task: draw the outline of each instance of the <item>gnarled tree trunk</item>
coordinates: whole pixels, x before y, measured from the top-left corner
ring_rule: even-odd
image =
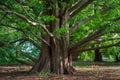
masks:
[[[51,47],[50,47],[43,45],[43,47],[42,51],[40,55],[40,57],[37,62],[33,67],[31,70],[33,72],[45,72],[50,71],[57,74],[72,74],[74,69],[73,70],[72,63],[72,58],[70,54],[69,55],[66,48],[66,43],[67,43],[65,38],[64,38],[60,40],[57,40],[56,38],[55,42],[52,38],[50,41],[51,43]]]
[[[39,72],[43,71],[44,72],[50,71],[57,74],[63,74],[67,73],[65,74],[71,73],[72,75],[74,68],[73,70],[72,63],[72,59],[71,54],[68,53],[69,39],[69,31],[68,31],[64,33],[64,36],[63,36],[60,34],[59,33],[60,37],[59,38],[55,37],[58,35],[51,37],[48,36],[44,37],[44,41],[45,39],[50,45],[51,46],[47,46],[47,45],[43,43],[42,46],[42,50],[40,54],[40,56],[38,60],[31,70],[33,72],[37,72],[35,71]],[[58,8],[58,3],[56,0],[56,7],[55,7],[47,13],[51,13],[49,14],[56,16],[54,17],[59,18],[54,20],[49,22],[47,25],[49,26],[49,32],[53,33],[55,29],[60,29],[64,23],[65,28],[69,27],[69,25],[70,24],[66,23],[69,18],[69,15],[67,9],[63,8],[62,7],[60,11]]]

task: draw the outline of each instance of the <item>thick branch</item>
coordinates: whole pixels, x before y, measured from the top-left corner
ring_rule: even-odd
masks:
[[[31,42],[33,45],[39,49],[41,49],[41,46],[39,44],[29,37],[29,38],[26,39]]]
[[[0,23],[0,25],[11,28],[16,30],[19,31],[23,32],[23,30],[19,28],[17,28],[7,24]]]
[[[19,50],[12,45],[8,43],[1,41],[0,42],[1,42],[5,45],[2,46],[6,46],[6,47],[14,49],[18,52],[30,59],[34,62],[38,61],[36,60],[38,59],[31,57],[33,56],[28,55],[24,52],[20,50]]]
[[[68,11],[69,11],[69,13],[73,11],[79,7],[83,5],[79,5],[82,4],[83,4],[84,1],[80,1],[82,0],[78,1],[74,4],[72,6]]]
[[[100,45],[102,43],[109,41],[120,40],[120,38],[112,38],[104,40],[98,40],[100,39],[95,40],[95,42],[87,44],[89,43],[87,43],[82,46],[84,49],[90,46],[93,46],[99,44]]]
[[[87,51],[98,49],[109,48],[109,47],[118,46],[120,45],[120,42],[117,42],[117,43],[104,46],[97,47],[85,49],[80,50],[72,51],[72,53],[78,53],[82,52]]]
[[[112,30],[114,31],[109,31],[112,33],[120,33],[120,30]]]
[[[0,45],[1,43],[0,47],[5,46],[9,48],[13,48],[13,46],[12,45],[1,40],[0,41]]]
[[[21,38],[10,42],[7,44],[12,44],[18,42],[24,42],[28,40],[25,38]],[[0,47],[5,46],[7,43],[3,42],[5,41],[0,41]]]
[[[53,34],[49,32],[49,31],[46,26],[47,25],[44,25],[38,22],[33,22],[31,21],[23,15],[13,11],[7,10],[3,10],[5,9],[0,8],[0,11],[3,12],[10,14],[14,14],[15,15],[21,19],[34,26],[40,26],[44,29],[47,34],[49,34],[49,36],[53,37]]]
[[[16,0],[16,2],[18,2],[21,7],[28,17],[30,17],[33,21],[34,19],[27,11],[23,6],[23,2],[21,1]]]
[[[78,23],[73,27],[70,29],[70,34],[71,34],[79,27],[91,20],[96,17],[96,15],[92,15],[94,16],[91,16],[85,19]]]
[[[77,28],[88,22],[94,18],[98,17],[97,16],[96,14],[91,16],[90,16],[87,18],[78,23],[73,27],[70,29],[70,34],[74,32]],[[109,11],[111,8],[109,7],[110,8],[106,8],[100,11],[100,12],[98,13],[103,14]]]
[[[36,42],[30,38],[26,38],[26,41],[29,41],[35,46],[39,49],[41,49],[41,46]],[[2,24],[1,25],[9,27],[15,29],[24,33],[24,31],[18,28],[16,28],[10,25],[6,25]]]
[[[80,12],[91,3],[95,0],[81,0],[83,1],[79,2],[79,6],[75,7],[70,9],[69,12],[70,17],[72,17],[76,15],[76,14]],[[77,5],[77,4],[76,3],[76,5]]]
[[[17,30],[15,31],[19,31],[22,32],[27,38],[28,36],[24,30],[20,28],[13,27],[12,25],[0,23],[0,25],[10,28]]]
[[[27,65],[31,65],[29,66],[34,65],[30,63],[18,58],[15,59],[15,60],[20,63]]]
[[[96,40],[93,44],[92,42],[92,46],[94,44],[98,44],[109,41],[120,40],[120,38],[109,38],[111,39],[101,40]]]
[[[79,46],[81,46],[86,43],[89,42],[89,41],[97,38],[100,37],[103,30],[103,28],[100,28],[100,29],[93,33],[92,33],[78,42],[74,44],[70,45],[69,50],[68,48],[69,51],[75,49]]]
[[[19,53],[28,58],[34,62],[38,61],[36,60],[38,59],[31,57],[33,56],[28,55],[24,52],[22,51],[18,51],[17,54]]]
[[[28,38],[22,38],[15,40],[9,43],[12,44],[18,42],[20,42],[19,45],[22,43],[23,43],[28,40],[26,39]]]
[[[50,46],[50,45],[46,40],[41,37],[40,38],[36,36],[32,31],[31,34],[37,38],[37,39],[42,41],[43,42],[47,45]]]
[[[109,24],[105,24],[105,25],[100,28],[100,29],[93,33],[84,38],[80,41],[74,44],[70,45],[70,48],[69,46],[68,51],[70,51],[74,50],[83,45],[86,44],[86,43],[91,41],[92,40],[96,39],[101,36],[104,35],[102,32],[105,28],[107,26],[111,26]],[[112,21],[112,22],[120,19],[117,18],[119,17],[116,18],[110,21]]]

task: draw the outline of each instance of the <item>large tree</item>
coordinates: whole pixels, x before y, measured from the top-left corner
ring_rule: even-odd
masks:
[[[1,36],[1,44],[16,50],[16,52],[25,55],[25,52],[19,48],[15,47],[14,45],[18,45],[22,44],[27,41],[31,43],[39,50],[40,50],[40,53],[37,59],[31,56],[26,56],[36,63],[32,66],[31,72],[46,72],[50,70],[51,72],[59,74],[69,73],[73,73],[74,70],[72,66],[72,54],[78,54],[84,51],[94,50],[119,45],[119,40],[114,43],[106,45],[102,45],[98,47],[95,46],[99,43],[95,41],[100,38],[104,40],[104,35],[109,35],[109,32],[117,28],[119,29],[118,24],[119,16],[120,12],[113,12],[115,11],[119,11],[119,1],[116,1],[112,0],[109,2],[105,0],[100,1],[98,0],[11,0],[6,0],[8,1],[1,0],[0,3],[0,15],[1,17],[0,22],[1,28],[2,30],[7,32],[9,30],[8,35],[9,33],[9,37],[3,33]],[[115,13],[110,15],[110,11]],[[111,29],[111,26],[117,27],[115,28]],[[11,32],[12,32],[12,37],[10,37]],[[114,33],[118,31],[114,30]],[[8,38],[7,40],[3,38]],[[16,43],[12,45],[11,46],[11,44]]]

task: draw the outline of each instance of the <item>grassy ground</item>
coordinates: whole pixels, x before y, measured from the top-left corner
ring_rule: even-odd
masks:
[[[120,66],[120,62],[83,62],[75,61],[77,62],[73,62],[73,66],[89,66],[93,65],[106,66]]]
[[[93,62],[78,62],[74,63],[74,64],[76,71],[74,74],[70,75],[58,75],[50,73],[42,73],[28,74],[28,72],[27,71],[32,67],[30,66],[0,66],[0,80],[120,80],[120,63],[110,63],[106,62],[102,63],[104,62],[100,63],[96,62],[97,63]]]

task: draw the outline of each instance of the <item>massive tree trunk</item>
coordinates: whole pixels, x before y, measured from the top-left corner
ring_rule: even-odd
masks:
[[[55,36],[51,37],[48,36],[50,35],[46,35],[46,37],[44,37],[44,41],[45,40],[51,45],[49,46],[43,43],[42,46],[42,50],[40,54],[40,56],[38,60],[31,70],[33,72],[41,72],[41,71],[45,72],[50,71],[57,74],[63,74],[67,73],[65,74],[71,73],[72,75],[74,68],[73,70],[72,63],[72,59],[71,54],[68,53],[69,39],[69,31],[68,31],[64,33],[64,36],[59,33],[60,37],[59,38]],[[49,32],[53,33],[55,31],[53,30],[60,29],[64,24],[65,28],[69,27],[69,25],[70,24],[66,23],[69,18],[69,15],[67,9],[66,10],[63,6],[60,11],[58,8],[58,2],[54,2],[56,3],[56,7],[55,7],[51,10],[48,12],[46,13],[51,13],[49,14],[56,16],[54,17],[59,18],[54,20],[49,22],[47,25],[49,26]]]
[[[51,38],[50,41],[51,45],[50,47],[44,44],[43,46],[42,44],[42,53],[41,51],[40,56],[38,60],[34,66],[33,67],[31,71],[34,72],[42,72],[40,71],[45,72],[50,71],[57,74],[63,74],[67,73],[66,74],[70,73],[72,74],[74,69],[72,67],[72,59],[71,54],[68,54],[67,47],[68,43],[66,38],[57,39]]]

